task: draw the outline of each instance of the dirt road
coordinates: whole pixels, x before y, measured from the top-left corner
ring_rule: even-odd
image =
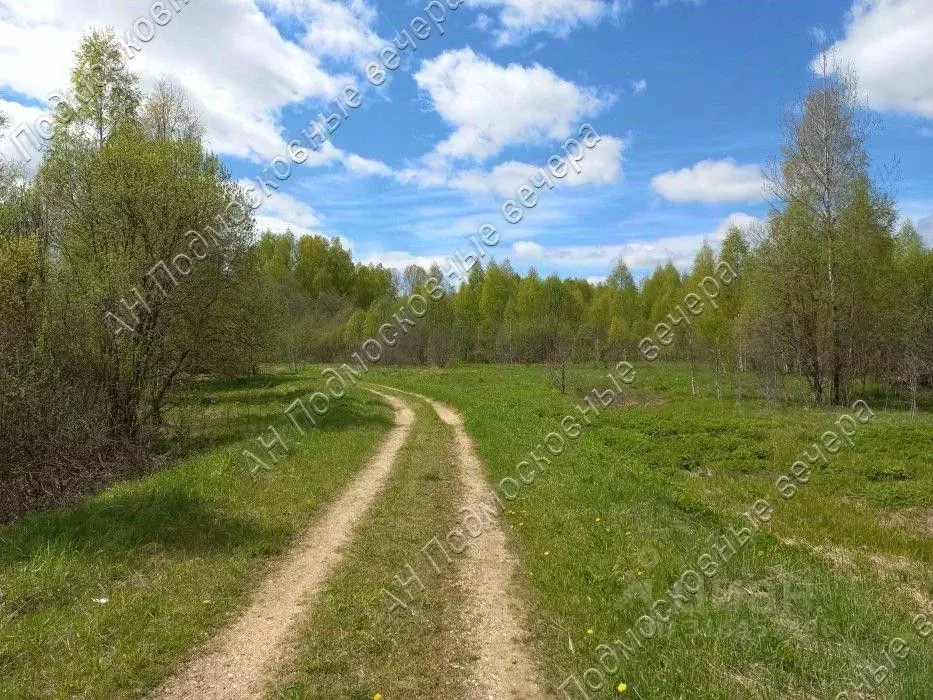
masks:
[[[352,538],[355,527],[367,512],[387,481],[399,451],[405,443],[413,426],[413,413],[403,401],[374,391],[394,409],[396,424],[370,461],[348,486],[329,504],[280,565],[259,587],[248,609],[229,627],[196,653],[195,658],[151,697],[169,700],[195,698],[202,700],[228,700],[262,697],[266,682],[289,655],[294,628],[307,605],[322,589],[342,557],[342,548]]]

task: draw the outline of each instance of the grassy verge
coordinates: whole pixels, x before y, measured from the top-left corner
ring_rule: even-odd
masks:
[[[933,613],[933,543],[929,525],[933,511],[933,417],[928,412],[911,421],[904,413],[880,410],[869,425],[860,426],[853,443],[827,459],[793,501],[783,501],[774,483],[844,412],[714,398],[711,382],[701,383],[701,397],[691,397],[689,375],[683,367],[640,365],[629,405],[608,408],[510,505],[509,526],[533,586],[538,651],[552,687],[599,664],[597,646],[622,638],[669,588],[732,527],[743,524],[741,513],[760,497],[776,506],[771,524],[704,582],[703,590],[624,659],[590,697],[611,697],[623,681],[632,697],[831,697],[857,683],[866,666],[888,666],[887,678],[872,684],[878,697],[924,698],[933,684],[933,638],[921,639],[911,623],[917,613]],[[451,370],[381,370],[378,381],[429,394],[459,407],[494,480],[515,475],[515,465],[550,434],[590,389],[609,386],[603,369],[575,369],[567,396],[555,392],[543,367],[462,367]],[[898,636],[910,646],[909,654],[892,665],[882,654]]]
[[[251,476],[240,453],[267,424],[281,425],[283,410],[296,398],[315,390],[312,375],[280,374],[238,383],[218,383],[202,385],[177,412],[190,420],[197,419],[202,448],[173,467],[140,480],[118,484],[69,509],[37,514],[0,530],[0,697],[74,697],[102,698],[137,695],[157,685],[194,645],[202,641],[247,602],[249,593],[274,556],[284,551],[330,495],[345,483],[392,424],[391,410],[361,391],[334,405],[328,419],[302,439],[283,432],[292,452],[272,470]]]
[[[291,674],[273,691],[276,697],[367,700],[378,693],[386,699],[461,697],[462,671],[466,662],[459,650],[463,646],[450,644],[460,600],[453,567],[437,575],[421,558],[419,551],[432,537],[445,535],[454,524],[460,490],[458,468],[453,458],[450,431],[422,401],[402,396],[416,412],[416,423],[408,443],[403,449],[389,483],[346,553],[346,557],[334,579],[316,605],[300,640],[299,658]],[[380,596],[381,587],[388,586],[409,560],[415,567],[426,590],[416,595],[409,610],[389,614]]]

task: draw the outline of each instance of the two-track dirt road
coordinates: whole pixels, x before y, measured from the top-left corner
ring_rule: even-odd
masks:
[[[189,662],[151,696],[167,700],[186,698],[237,700],[264,696],[268,683],[278,675],[292,657],[296,629],[309,606],[322,591],[342,558],[342,553],[391,476],[396,457],[417,425],[412,410],[402,399],[379,390],[368,389],[390,405],[395,413],[395,425],[366,465],[323,510],[285,558],[258,587],[248,608],[229,626],[195,653]],[[460,583],[466,601],[456,635],[471,646],[472,667],[468,671],[468,686],[464,700],[514,700],[546,697],[538,683],[523,624],[524,608],[520,597],[514,593],[515,565],[503,531],[497,521],[465,550]],[[384,386],[379,388],[427,401],[452,432],[466,506],[479,503],[491,490],[484,469],[459,414],[451,408],[422,396]]]

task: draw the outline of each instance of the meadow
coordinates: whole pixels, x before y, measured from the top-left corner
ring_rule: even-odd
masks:
[[[688,366],[642,363],[626,400],[603,410],[548,468],[508,504],[508,526],[532,592],[534,635],[544,673],[553,689],[588,672],[590,697],[616,696],[619,682],[636,698],[834,697],[860,681],[866,666],[889,668],[877,692],[882,697],[925,698],[933,686],[933,640],[917,635],[913,618],[933,610],[933,416],[926,412],[911,420],[905,412],[876,409],[870,423],[859,425],[852,441],[826,460],[790,501],[780,496],[775,483],[847,411],[715,398],[712,376],[699,376],[700,397],[691,396]],[[549,367],[462,367],[451,370],[407,369],[379,371],[379,381],[436,397],[460,408],[494,482],[516,475],[515,468],[591,390],[611,386],[604,367],[574,368],[566,396],[554,390]],[[733,527],[739,529],[748,522],[742,515],[760,498],[774,505],[772,519],[652,636],[635,645],[626,634],[679,579]],[[910,645],[907,657],[892,664],[881,655],[897,637]],[[613,642],[628,639],[633,651],[627,659]],[[600,645],[614,647],[619,665],[615,660]]]
[[[743,399],[716,397],[712,376],[700,374],[694,397],[687,365],[641,363],[624,394],[584,419],[576,408],[592,390],[610,386],[605,366],[571,366],[566,394],[556,390],[550,366],[461,366],[445,369],[379,367],[364,378],[369,382],[424,394],[458,408],[494,483],[516,474],[516,466],[570,415],[580,417],[581,433],[505,503],[504,522],[520,579],[514,585],[528,601],[529,643],[550,693],[562,698],[561,686],[580,697],[619,697],[619,688],[635,698],[833,697],[861,682],[878,697],[921,698],[933,687],[933,639],[923,638],[916,616],[933,612],[933,413],[885,409],[883,396],[866,387],[864,410],[817,408],[761,401],[746,387]],[[320,365],[297,370],[279,367],[250,380],[200,383],[188,392],[172,417],[192,432],[174,465],[144,478],[115,485],[71,508],[34,514],[0,529],[0,691],[3,697],[134,697],[150,691],[247,604],[250,591],[338,489],[351,478],[391,425],[391,410],[358,386],[269,471],[250,472],[241,451],[296,398],[320,388]],[[269,697],[387,698],[461,696],[469,661],[454,635],[462,592],[454,582],[457,566],[422,580],[426,592],[403,614],[388,615],[379,594],[431,538],[452,528],[460,505],[449,432],[421,402],[409,398],[420,425],[400,454],[399,463],[325,591],[301,622],[294,663],[266,688]],[[791,469],[832,429],[841,443],[802,477]],[[719,563],[696,591],[670,596],[706,553]],[[771,504],[767,519],[744,543],[734,536],[751,522],[744,514],[760,500]],[[785,499],[777,481],[790,474],[798,490]],[[855,428],[844,435],[837,427],[842,414],[852,415]],[[725,536],[735,550],[724,562],[720,556]]]
[[[279,423],[289,403],[315,386],[312,375],[284,371],[236,382],[205,381],[186,394],[170,418],[191,433],[175,465],[139,480],[121,482],[70,508],[36,513],[0,529],[0,697],[136,697],[152,689],[196,647],[240,610],[277,555],[284,553],[325,501],[356,472],[365,457],[391,425],[392,411],[369,394],[355,391],[302,439],[290,443],[290,454],[275,465],[274,471],[253,472],[241,453],[269,423]]]

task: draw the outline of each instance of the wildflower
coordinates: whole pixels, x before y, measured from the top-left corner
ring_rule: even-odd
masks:
[[[376,693],[373,697],[373,700],[383,700],[383,698],[381,694],[380,693]]]
[[[586,631],[588,635],[593,635],[594,633],[594,629],[590,628]]]
[[[624,682],[620,682],[617,687],[617,692],[620,694],[624,694],[627,690],[627,686]]]
[[[596,516],[595,521],[597,523],[601,522],[601,518]]]
[[[549,551],[545,551],[544,554],[544,556],[549,556]]]

